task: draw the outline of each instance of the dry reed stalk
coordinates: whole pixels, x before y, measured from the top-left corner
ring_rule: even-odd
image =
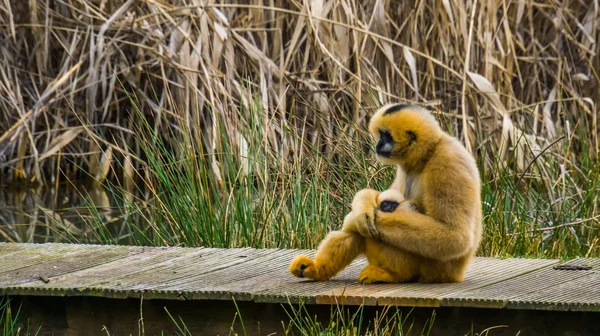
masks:
[[[598,1],[567,1],[551,4],[524,1],[484,0],[468,2],[452,0],[390,2],[381,0],[233,1],[221,5],[210,1],[137,2],[76,0],[65,2],[36,1],[31,2],[5,1],[0,4],[0,152],[2,177],[6,180],[24,178],[45,184],[76,163],[100,179],[122,177],[124,161],[128,176],[141,165],[126,148],[127,129],[135,133],[132,107],[123,89],[136,94],[138,106],[158,134],[166,134],[169,128],[187,135],[187,147],[203,146],[197,139],[204,139],[216,180],[223,180],[218,153],[223,150],[218,134],[226,133],[234,142],[235,151],[243,153],[248,145],[241,130],[240,107],[247,108],[258,93],[265,132],[263,145],[272,148],[282,163],[293,153],[301,152],[300,142],[283,129],[303,129],[305,143],[320,147],[329,158],[348,153],[335,140],[353,138],[345,124],[354,123],[364,126],[376,105],[391,101],[411,101],[431,106],[451,122],[447,126],[490,166],[496,157],[520,172],[539,150],[567,131],[567,121],[584,123],[588,138],[570,135],[568,159],[576,163],[583,143],[589,143],[589,154],[595,157],[598,151],[598,84],[600,21]],[[250,162],[240,162],[246,172]]]

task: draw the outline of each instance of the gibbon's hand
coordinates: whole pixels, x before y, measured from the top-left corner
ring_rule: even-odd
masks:
[[[365,237],[376,237],[379,235],[375,227],[374,222],[375,210],[376,212],[378,206],[377,202],[377,198],[380,192],[372,189],[362,189],[355,196],[352,203],[352,211],[345,217],[342,231],[349,232],[356,232]]]

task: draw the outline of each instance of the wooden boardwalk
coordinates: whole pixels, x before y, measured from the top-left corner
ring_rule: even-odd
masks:
[[[290,260],[301,253],[315,255],[312,250],[176,248],[55,244],[24,244],[0,243],[0,289],[3,295],[36,296],[88,296],[110,298],[133,298],[179,300],[230,300],[269,303],[303,302],[310,304],[379,305],[437,307],[468,307],[600,312],[600,259],[579,259],[564,263],[557,260],[476,258],[469,268],[464,282],[455,284],[393,284],[359,285],[356,280],[358,274],[365,265],[365,260],[357,260],[333,280],[326,282],[314,282],[293,277],[287,270]]]

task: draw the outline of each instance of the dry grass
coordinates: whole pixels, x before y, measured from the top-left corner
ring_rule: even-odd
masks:
[[[57,169],[73,174],[73,161],[98,178],[106,175],[112,160],[134,159],[137,153],[127,153],[121,144],[131,142],[132,110],[117,79],[140,98],[141,109],[157,131],[189,124],[191,138],[206,137],[213,155],[219,148],[217,133],[226,132],[232,138],[239,139],[239,108],[250,103],[257,92],[263,104],[263,122],[269,130],[264,143],[279,150],[281,157],[298,150],[297,139],[287,139],[282,127],[304,128],[304,138],[331,155],[337,154],[336,138],[352,139],[343,123],[363,124],[379,102],[407,100],[428,105],[447,116],[447,128],[466,142],[475,154],[487,160],[510,157],[516,160],[515,169],[522,171],[535,154],[562,134],[570,149],[563,161],[576,162],[584,141],[589,154],[595,156],[597,148],[598,52],[599,18],[597,1],[570,1],[547,3],[520,1],[476,1],[467,6],[463,1],[414,1],[390,4],[385,1],[255,1],[218,5],[195,1],[78,1],[54,2],[42,1],[7,1],[2,4],[0,83],[1,132],[0,151],[4,176],[50,183],[58,176]],[[587,133],[583,139],[573,131],[584,124]],[[225,121],[226,129],[219,129],[219,120]]]
[[[585,203],[587,212],[574,214],[573,222],[580,220],[593,227],[585,236],[597,234],[596,206],[597,173],[594,169],[598,151],[599,52],[600,22],[599,0],[550,2],[492,0],[467,2],[452,0],[417,1],[279,0],[230,1],[225,6],[208,1],[116,1],[112,0],[6,1],[0,3],[0,175],[5,182],[21,180],[51,185],[89,175],[102,182],[108,178],[132,188],[132,176],[139,175],[152,189],[153,170],[147,168],[148,154],[139,142],[138,108],[154,133],[164,138],[176,161],[191,153],[200,156],[211,182],[209,189],[218,191],[224,201],[236,190],[227,181],[233,166],[237,181],[251,175],[265,186],[278,186],[277,178],[268,171],[291,172],[302,167],[316,174],[330,174],[332,165],[352,160],[371,160],[364,129],[371,113],[380,104],[392,101],[412,101],[434,108],[446,129],[463,141],[481,164],[491,198],[499,202],[502,191],[492,183],[503,178],[514,185],[512,191],[527,193],[534,187],[553,206],[569,200],[571,209]],[[518,203],[518,195],[510,194],[511,206],[488,209],[499,222],[511,222],[515,204],[531,208],[531,200]],[[259,146],[270,171],[244,156]],[[335,200],[351,198],[326,189]],[[248,134],[252,128],[260,128],[260,140]],[[597,254],[597,238],[585,248]],[[498,235],[514,237],[510,230],[498,229]],[[489,248],[488,254],[502,253]],[[130,100],[125,89],[136,98]],[[570,224],[563,220],[553,225]],[[550,220],[543,216],[532,220]]]

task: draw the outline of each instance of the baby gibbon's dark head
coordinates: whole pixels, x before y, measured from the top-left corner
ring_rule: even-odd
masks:
[[[399,190],[393,189],[387,189],[379,194],[377,199],[379,204],[379,209],[381,212],[390,213],[395,212],[398,208],[402,211],[413,211],[422,213],[420,209],[416,203],[410,201],[405,199],[403,194]]]
[[[393,104],[389,104],[380,108],[373,116],[369,124],[369,130],[375,138],[377,142],[375,149],[378,160],[385,164],[398,164],[404,166],[417,163],[427,159],[441,138],[443,133],[434,117],[428,110],[417,105]]]

